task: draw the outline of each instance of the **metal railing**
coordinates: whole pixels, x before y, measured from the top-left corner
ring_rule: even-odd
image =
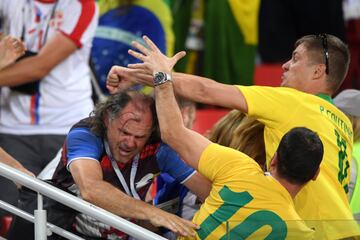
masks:
[[[53,232],[69,239],[81,239],[64,230],[46,222],[46,213],[45,216],[45,222],[44,219],[42,205],[42,194],[71,208],[97,219],[137,239],[150,240],[164,240],[166,239],[150,231],[109,212],[70,194],[40,180],[29,176],[17,170],[2,163],[0,163],[0,175],[29,188],[38,193],[38,208],[39,214],[35,214],[35,217],[16,208],[3,202],[0,203],[0,207],[7,210],[12,209],[11,212],[25,219],[35,223],[35,233],[36,239],[45,239],[48,231]]]

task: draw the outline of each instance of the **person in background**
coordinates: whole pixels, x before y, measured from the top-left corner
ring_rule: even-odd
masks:
[[[296,41],[294,50],[291,59],[283,64],[282,87],[246,86],[237,86],[222,84],[212,80],[192,75],[180,73],[172,73],[174,88],[177,94],[194,101],[239,110],[254,118],[265,125],[264,132],[264,137],[267,169],[276,151],[278,144],[285,133],[294,127],[304,126],[318,133],[325,146],[324,159],[318,179],[307,184],[295,199],[296,209],[301,218],[305,220],[310,227],[316,230],[316,239],[326,238],[337,239],[360,235],[360,228],[356,223],[351,212],[347,196],[349,180],[353,139],[352,125],[346,115],[333,105],[333,101],[331,97],[337,90],[343,81],[347,72],[349,63],[349,51],[346,45],[337,37],[327,34],[305,36]],[[146,62],[141,64],[130,64],[127,68],[116,66],[109,72],[107,85],[112,92],[133,84],[141,83],[153,86],[153,71]],[[145,55],[129,50],[130,54],[144,61],[150,60],[146,53],[150,52],[139,43],[133,42],[134,46],[142,51]],[[167,58],[168,65],[174,64],[174,58]]]
[[[354,139],[354,145],[352,155],[351,175],[349,187],[349,191],[348,195],[350,200],[350,206],[352,210],[355,219],[360,223],[360,160],[360,91],[353,89],[347,89],[339,93],[334,99],[334,104],[348,116],[351,122],[353,127]]]
[[[291,129],[283,136],[271,161],[268,173],[264,173],[258,164],[248,156],[236,150],[218,145],[213,143],[203,136],[185,127],[175,99],[173,85],[171,79],[172,67],[185,53],[176,54],[171,60],[164,56],[148,38],[144,38],[150,49],[138,47],[141,52],[137,56],[143,60],[147,67],[154,75],[155,99],[157,115],[159,120],[161,138],[176,150],[184,161],[197,170],[212,182],[211,192],[192,220],[200,226],[196,233],[196,239],[266,239],[300,239],[312,239],[314,231],[307,227],[296,212],[292,200],[310,180],[315,180],[319,173],[324,151],[322,142],[317,134],[307,128],[299,127]],[[270,225],[271,231],[267,228],[261,228],[266,225]]]
[[[0,146],[22,164],[27,169],[37,175],[55,156],[61,147],[67,133],[73,124],[85,117],[93,110],[93,103],[91,96],[90,70],[88,64],[92,40],[97,25],[98,11],[94,0],[81,0],[77,1],[69,0],[0,0],[0,19],[2,32],[22,40],[27,50],[24,56],[0,71],[0,84],[1,88],[0,103]],[[6,179],[0,178],[0,185],[1,190],[0,199],[12,204],[17,205],[18,193],[14,185]]]
[[[220,145],[232,148],[240,151],[244,153],[249,156],[257,162],[263,170],[266,170],[266,160],[264,138],[264,125],[255,119],[247,116],[243,113],[237,110],[232,110],[215,124],[211,131],[210,130],[209,140]]]
[[[19,39],[9,36],[3,36],[0,32],[0,70],[5,67],[15,62],[15,60],[22,56],[25,52],[25,47],[23,43]],[[18,170],[30,176],[34,177],[34,174],[26,169],[23,165],[16,160],[7,153],[0,147],[0,162],[5,164]],[[19,189],[21,186],[14,182]]]
[[[5,67],[15,62],[15,60],[22,56],[25,52],[25,47],[23,43],[18,39],[10,36],[4,36],[0,32],[0,70]],[[22,164],[17,161],[8,154],[0,147],[0,162],[1,162],[19,170],[31,176],[34,176],[34,174],[30,172],[25,168],[24,168]]]
[[[142,35],[149,35],[159,47],[164,54],[172,55],[174,46],[174,36],[172,28],[172,17],[170,7],[166,0],[98,0],[100,12],[99,25],[97,27],[91,51],[91,55],[94,66],[94,71],[98,82],[102,91],[107,95],[106,82],[107,74],[113,65],[127,66],[127,64],[140,62],[137,59],[127,54],[127,50],[131,47],[131,41],[136,40],[141,40]],[[142,89],[147,93],[149,89]],[[140,89],[143,88],[139,86],[136,88]]]

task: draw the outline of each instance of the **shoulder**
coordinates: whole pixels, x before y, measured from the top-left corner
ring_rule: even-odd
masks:
[[[160,148],[161,143],[159,142],[155,142],[151,143],[147,143],[144,147],[140,153],[140,159],[143,159],[141,160],[151,157],[155,157]]]
[[[102,151],[103,147],[103,139],[95,134],[96,133],[92,132],[89,126],[88,118],[80,121],[72,127],[66,138],[66,145],[68,149],[69,150],[80,149],[85,149],[90,150],[92,149],[98,151]]]
[[[175,158],[179,158],[179,156],[175,150],[174,150],[168,145],[162,142],[160,142],[159,144],[158,142],[158,147],[156,153],[156,155],[157,159],[162,158],[167,158],[171,157]]]

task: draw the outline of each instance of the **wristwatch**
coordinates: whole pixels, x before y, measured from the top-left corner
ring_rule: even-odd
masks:
[[[154,86],[157,86],[165,83],[169,81],[172,81],[171,75],[164,72],[156,72],[154,75]]]

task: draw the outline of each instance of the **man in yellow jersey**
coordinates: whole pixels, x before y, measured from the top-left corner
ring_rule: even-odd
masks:
[[[316,239],[337,239],[360,235],[360,229],[354,221],[346,195],[350,177],[350,163],[353,140],[353,133],[350,121],[339,109],[334,106],[331,97],[341,84],[346,74],[349,63],[349,52],[347,46],[336,37],[326,34],[304,36],[295,43],[295,49],[290,60],[283,65],[282,86],[278,88],[254,86],[247,87],[226,85],[201,77],[179,73],[173,73],[173,82],[175,91],[180,95],[194,101],[236,109],[256,118],[265,125],[264,134],[268,167],[282,136],[290,129],[297,126],[304,126],[318,133],[324,145],[324,159],[318,179],[310,183],[300,192],[295,200],[295,205],[299,214],[310,226],[316,230]],[[136,83],[141,83],[152,85],[152,73],[146,63],[129,65],[132,69],[114,66],[108,76],[107,86],[110,91],[116,91]],[[132,51],[128,51],[134,56],[144,61],[150,57]],[[138,43],[133,45],[147,54],[147,50]],[[168,58],[168,65],[175,64],[173,58]]]
[[[154,80],[156,104],[162,139],[174,148],[189,165],[195,168],[212,182],[212,189],[209,196],[194,217],[193,221],[201,226],[196,235],[196,239],[313,239],[314,231],[307,227],[296,212],[292,200],[308,181],[317,177],[321,161],[323,157],[323,145],[318,135],[309,129],[302,127],[294,128],[284,135],[269,165],[269,172],[264,174],[260,166],[252,159],[246,155],[233,149],[214,144],[203,136],[185,127],[181,117],[181,113],[175,99],[171,78],[171,71],[173,64],[167,64],[167,59],[153,43],[147,38],[143,38],[151,49],[140,48],[147,59],[143,58],[148,67],[154,74]],[[174,62],[185,54],[179,53],[174,58]]]

